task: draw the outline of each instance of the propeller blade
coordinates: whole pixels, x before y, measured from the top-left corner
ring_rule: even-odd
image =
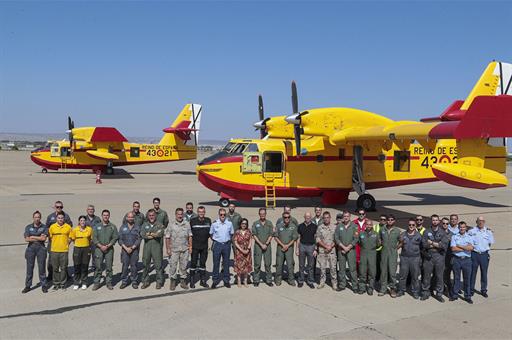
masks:
[[[72,130],[74,127],[74,123],[71,118],[72,117],[68,116],[68,138],[70,142],[70,143],[71,148],[73,144],[73,135]]]
[[[292,81],[291,90],[292,88],[292,107],[293,113],[299,113],[298,104],[297,88],[296,85],[295,81]]]
[[[264,112],[263,99],[261,95],[259,95],[258,99],[259,105],[258,109],[259,113],[259,117],[260,121],[264,120]]]
[[[301,154],[301,129],[300,125],[296,124],[295,126],[294,124],[294,133],[296,148],[296,152],[297,156],[300,156]]]

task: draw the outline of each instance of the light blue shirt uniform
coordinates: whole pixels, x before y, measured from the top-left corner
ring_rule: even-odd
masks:
[[[490,246],[495,242],[492,231],[485,226],[481,229],[477,226],[466,232],[473,238],[474,246],[474,251],[478,253],[482,253],[490,250]]]
[[[232,223],[228,220],[227,219],[223,222],[222,223],[219,219],[212,223],[212,224],[210,228],[210,235],[212,235],[212,239],[217,242],[224,243],[230,241],[232,236],[234,233],[234,229]]]
[[[473,237],[469,235],[468,236],[468,232],[463,233],[465,234],[457,234],[453,235],[450,243],[450,247],[463,246],[474,245]],[[462,258],[470,258],[471,256],[471,251],[465,250],[463,251],[454,251],[451,253],[455,256]]]
[[[455,235],[459,234],[459,229],[458,225],[453,226],[449,225],[448,227],[448,231],[453,235]]]

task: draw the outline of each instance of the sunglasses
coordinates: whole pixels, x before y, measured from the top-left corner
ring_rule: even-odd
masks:
[[[409,226],[413,226],[416,227],[416,224],[409,224]]]
[[[360,212],[359,216],[364,216],[367,215],[363,213],[361,214]]]
[[[284,219],[290,219],[290,217],[289,216],[285,216],[285,217],[282,218]]]
[[[390,221],[395,221],[395,219],[393,218],[390,218],[386,220]]]
[[[423,221],[423,219],[416,219],[416,221]]]
[[[57,209],[62,209],[64,207],[62,206],[56,206]]]
[[[219,216],[226,216],[226,214],[219,214]]]
[[[441,223],[444,225],[448,225],[450,223],[443,223],[445,222]]]

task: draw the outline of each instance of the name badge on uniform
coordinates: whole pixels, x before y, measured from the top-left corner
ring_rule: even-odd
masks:
[[[285,229],[282,227],[278,230],[283,231]]]
[[[430,231],[428,234],[428,237],[432,237],[433,235]]]
[[[98,225],[97,230],[101,230],[102,228],[103,227],[99,226]]]
[[[361,234],[361,238],[364,239],[365,235],[363,234]]]
[[[262,226],[258,223],[259,224],[256,224],[257,229],[258,228]]]
[[[376,236],[376,234],[371,234],[371,236],[369,237],[375,238]]]
[[[127,231],[128,229],[126,226],[123,230],[123,231]]]
[[[29,230],[31,231],[35,231],[36,230],[32,227],[31,226]]]
[[[290,230],[294,230],[294,227],[290,227]]]
[[[146,224],[145,229],[148,230],[149,228],[148,224],[147,226]]]

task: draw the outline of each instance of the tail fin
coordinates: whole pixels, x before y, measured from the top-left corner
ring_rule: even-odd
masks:
[[[474,87],[460,108],[460,110],[467,110],[471,105],[476,96],[495,96],[508,94],[512,96],[512,64],[494,61],[487,66],[487,67]]]
[[[166,145],[179,143],[186,144],[189,140],[193,141],[194,145],[198,145],[198,140],[201,116],[202,110],[202,106],[198,104],[186,104],[180,113],[170,127],[163,130],[165,133],[159,143]]]

